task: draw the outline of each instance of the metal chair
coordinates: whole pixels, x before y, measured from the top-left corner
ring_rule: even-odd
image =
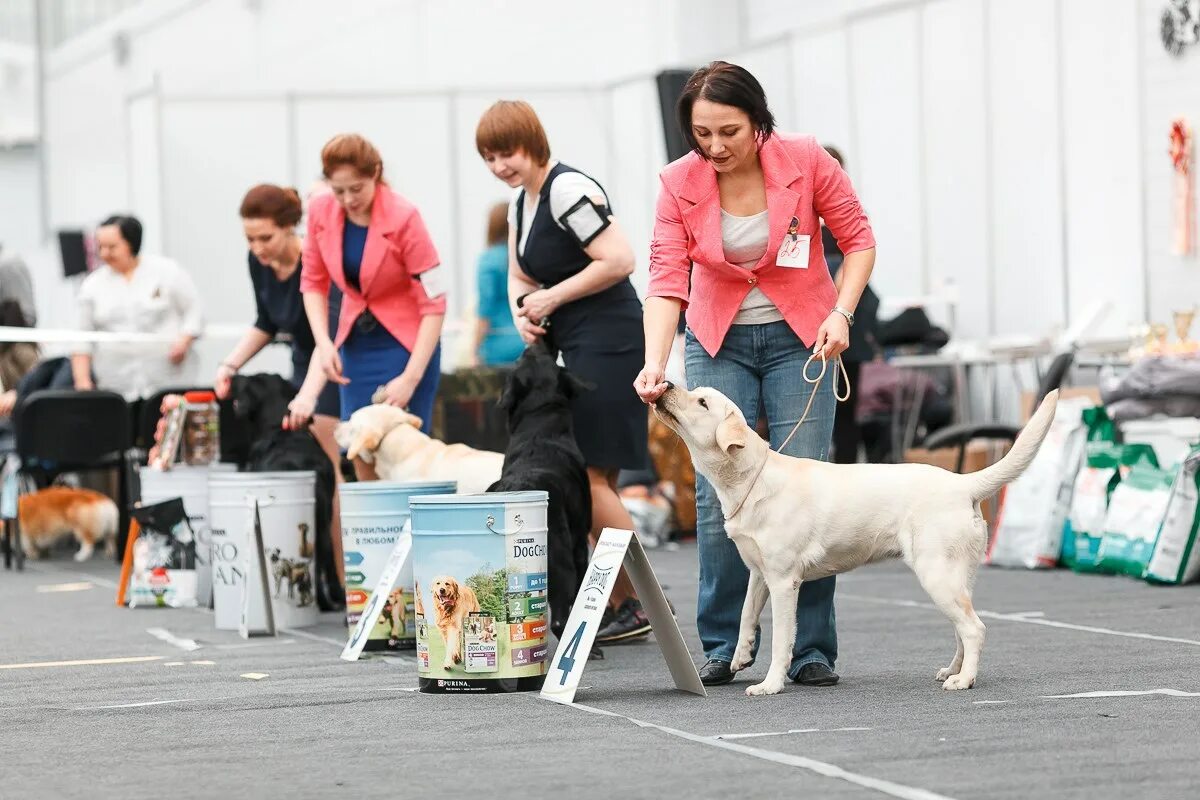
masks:
[[[19,475],[38,488],[48,487],[56,477],[67,472],[97,469],[116,469],[118,478],[117,497],[119,520],[116,545],[118,562],[122,558],[131,502],[128,454],[132,444],[131,423],[128,405],[120,394],[104,391],[45,390],[32,393],[21,402],[16,433],[17,454],[21,462]],[[11,567],[12,556],[16,553],[19,569],[23,561],[19,525],[5,527],[5,566]]]

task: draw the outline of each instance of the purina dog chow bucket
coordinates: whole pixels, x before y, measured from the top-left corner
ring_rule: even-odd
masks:
[[[365,481],[340,484],[339,489],[341,522],[346,581],[347,620],[350,632],[354,630],[390,555],[399,534],[409,526],[409,499],[415,495],[453,494],[456,490],[456,482],[411,482]],[[401,576],[379,619],[371,630],[364,651],[414,649],[416,645],[416,628],[414,608],[412,558]]]
[[[211,473],[209,480],[214,609],[217,629],[238,630],[241,619],[244,592],[250,587],[250,626],[253,631],[265,628],[265,614],[257,581],[260,574],[257,557],[250,546],[254,531],[253,501],[257,499],[262,527],[269,593],[276,628],[295,628],[315,625],[320,620],[315,600],[315,580],[313,560],[315,549],[315,473],[308,471],[250,473]]]
[[[420,691],[434,693],[535,691],[541,688],[548,662],[547,559],[547,494],[544,490],[470,495],[413,496],[410,500],[416,597],[418,674]]]

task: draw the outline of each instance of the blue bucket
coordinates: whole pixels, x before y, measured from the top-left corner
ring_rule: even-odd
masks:
[[[346,575],[346,601],[349,630],[354,630],[401,532],[409,524],[409,499],[415,495],[454,494],[457,483],[450,481],[410,482],[366,481],[340,484],[339,489],[343,552]],[[394,600],[386,604],[380,618],[370,632],[364,649],[369,651],[415,649],[416,629],[413,600],[413,575],[411,565],[401,576],[393,592]]]
[[[422,693],[535,691],[541,689],[548,663],[547,491],[526,491],[467,495],[418,496],[411,498],[414,576],[416,584],[417,640],[419,686]]]

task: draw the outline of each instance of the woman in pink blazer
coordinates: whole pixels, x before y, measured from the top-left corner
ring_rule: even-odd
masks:
[[[331,139],[322,150],[323,171],[332,191],[311,198],[302,261],[301,287],[319,358],[328,379],[340,385],[341,419],[346,420],[354,411],[371,403],[376,390],[384,388],[384,403],[408,408],[429,430],[440,371],[439,342],[446,306],[442,272],[438,255],[417,208],[383,181],[383,163],[375,146],[357,134],[342,134]],[[328,294],[331,281],[343,291],[337,333],[331,340],[328,331]],[[371,471],[356,465],[367,477]]]
[[[681,310],[687,308],[686,375],[689,388],[706,385],[725,393],[752,422],[765,409],[772,446],[778,448],[802,414],[812,388],[802,377],[805,362],[815,351],[832,360],[847,347],[855,309],[874,266],[874,236],[847,175],[813,138],[777,133],[761,84],[743,68],[719,60],[695,72],[685,86],[677,108],[679,124],[693,151],[662,170],[644,318],[647,358],[634,386],[644,401],[652,404],[666,388],[664,369]],[[707,685],[728,684],[749,574],[733,543],[725,536],[722,507],[710,484],[697,475],[697,527],[700,568],[698,628],[708,661],[700,675]],[[834,685],[837,645],[833,605],[834,577],[803,583],[798,596],[796,640],[788,676],[799,684]],[[833,381],[827,377],[821,384],[809,417],[786,448],[789,455],[827,460],[834,416]],[[836,286],[824,261],[821,237],[822,217],[846,255]]]

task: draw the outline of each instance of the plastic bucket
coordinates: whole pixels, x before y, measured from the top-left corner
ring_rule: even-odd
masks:
[[[186,513],[196,538],[197,588],[197,602],[200,607],[212,607],[212,589],[211,542],[209,518],[209,475],[213,472],[233,473],[236,468],[233,464],[217,464],[203,466],[174,465],[168,470],[160,470],[142,466],[139,471],[141,502],[148,505],[178,497],[182,499]]]
[[[315,625],[320,620],[315,598],[315,579],[313,561],[315,549],[315,473],[309,471],[248,473],[213,473],[209,479],[210,515],[213,561],[213,597],[217,629],[237,630],[241,622],[244,596],[250,585],[248,626],[252,631],[265,629],[265,613],[257,583],[259,571],[257,553],[250,546],[254,531],[253,503],[257,500],[262,528],[270,597],[276,627],[298,628]]]
[[[465,495],[414,496],[410,499],[417,623],[418,684],[422,693],[535,691],[541,688],[548,662],[547,492],[541,491]]]
[[[346,574],[347,625],[352,632],[378,581],[398,536],[409,524],[409,499],[415,495],[453,494],[456,490],[456,482],[409,482],[368,481],[340,484],[339,489],[343,549]],[[368,651],[414,649],[416,645],[412,563],[410,559],[408,568],[403,572],[380,619],[371,631],[364,649]]]

